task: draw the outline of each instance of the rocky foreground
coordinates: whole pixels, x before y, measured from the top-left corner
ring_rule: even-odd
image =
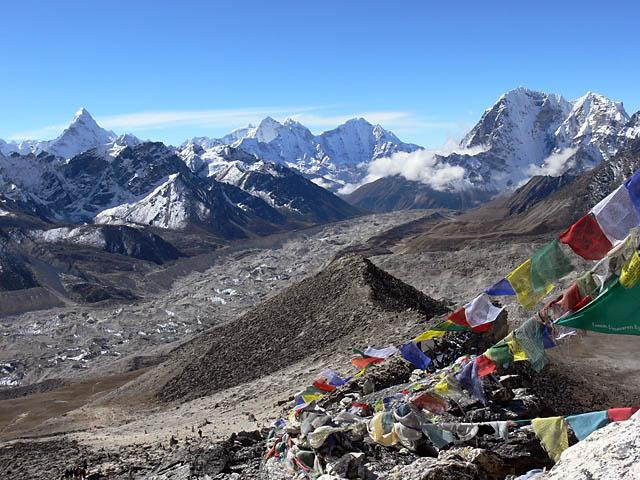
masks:
[[[319,478],[323,480],[354,479],[370,480],[397,479],[436,480],[472,479],[485,480],[511,479],[535,470],[545,472],[541,478],[561,479],[640,478],[640,413],[627,422],[613,423],[580,442],[571,433],[569,446],[556,466],[530,427],[517,420],[575,412],[587,408],[603,408],[612,399],[595,395],[585,399],[584,391],[553,388],[566,382],[561,373],[548,366],[543,377],[525,365],[519,364],[493,376],[485,383],[486,405],[468,396],[460,396],[457,407],[441,414],[438,421],[483,423],[472,435],[460,435],[448,445],[433,445],[426,436],[410,437],[400,435],[400,441],[391,446],[384,446],[373,441],[366,427],[375,406],[385,398],[401,395],[422,373],[397,354],[382,364],[371,366],[361,378],[354,379],[316,403],[304,421],[288,423],[285,432],[277,421],[272,428],[237,433],[220,442],[202,434],[203,425],[195,425],[165,442],[131,445],[114,450],[95,449],[65,438],[11,443],[0,448],[0,468],[8,478],[35,479],[48,478],[129,479],[254,479]],[[481,335],[463,333],[435,344],[426,352],[438,360],[434,368],[446,365],[463,352],[473,354],[481,352],[507,332],[507,320],[503,317],[487,332]],[[306,438],[315,444],[306,451],[291,440],[315,429],[329,428],[331,440],[318,443],[309,433]],[[489,426],[493,421],[510,419],[508,441]],[[283,415],[288,414],[288,406],[283,406]],[[411,422],[409,415],[400,422]]]
[[[483,424],[469,434],[437,446],[425,435],[404,436],[385,447],[372,440],[368,426],[376,408],[387,398],[401,398],[415,382],[450,366],[463,356],[479,354],[506,334],[520,320],[501,317],[486,334],[456,333],[422,346],[434,363],[423,374],[397,354],[315,402],[297,421],[289,419],[294,392],[312,382],[325,366],[344,370],[352,349],[372,345],[398,345],[430,327],[453,306],[449,301],[435,300],[359,256],[345,253],[324,269],[262,302],[234,321],[216,326],[168,353],[163,362],[92,396],[87,404],[75,410],[63,410],[22,431],[16,427],[35,415],[32,409],[13,417],[0,433],[11,441],[0,446],[0,469],[7,478],[33,479],[61,478],[124,479],[283,479],[287,478],[358,479],[511,479],[535,470],[561,478],[634,478],[638,439],[634,434],[639,419],[606,427],[582,443],[570,434],[569,447],[556,465],[525,420],[592,411],[638,403],[633,375],[619,383],[623,371],[606,364],[599,369],[568,362],[579,357],[592,337],[573,338],[541,373],[519,363],[491,375],[485,382],[486,404],[464,394],[439,415],[438,422]],[[398,412],[405,428],[423,420],[413,412]],[[506,439],[488,423],[507,420],[509,433]],[[419,277],[441,278],[439,271],[429,272],[423,264]],[[438,288],[440,293],[459,280],[450,278]],[[310,442],[316,432],[327,433],[324,441]],[[616,448],[604,446],[610,434]],[[600,458],[597,462],[583,461],[588,455]],[[272,423],[278,416],[290,420],[286,425],[279,421]],[[54,397],[54,403],[71,401]],[[449,271],[458,266],[448,262]],[[607,336],[607,345],[616,341]]]

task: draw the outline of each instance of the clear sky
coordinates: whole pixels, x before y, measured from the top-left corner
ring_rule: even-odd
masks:
[[[105,127],[175,144],[193,135],[217,136],[271,114],[277,120],[292,116],[317,132],[332,128],[348,117],[363,116],[396,132],[404,140],[436,148],[450,138],[459,138],[503,92],[518,86],[558,93],[571,100],[591,90],[623,102],[629,114],[640,109],[640,7],[637,1],[451,1],[305,0],[151,1],[24,0],[2,3],[0,37],[0,138],[54,138],[82,105]]]

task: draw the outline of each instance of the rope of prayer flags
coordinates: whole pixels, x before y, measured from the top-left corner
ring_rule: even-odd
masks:
[[[452,313],[445,321],[438,324],[431,328],[414,339],[415,342],[425,341],[429,339],[443,337],[447,332],[456,331],[466,331],[470,330],[477,334],[488,330],[504,309],[503,307],[496,307],[492,304],[488,295],[483,293],[469,303]]]

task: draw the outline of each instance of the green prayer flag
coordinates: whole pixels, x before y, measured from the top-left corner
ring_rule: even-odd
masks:
[[[529,319],[514,331],[514,335],[525,352],[527,359],[536,371],[541,371],[547,363],[547,358],[543,342],[543,327],[541,323],[534,319]]]
[[[537,251],[531,258],[531,284],[534,291],[540,291],[545,289],[548,285],[553,283],[573,270],[572,264],[560,248],[558,239],[552,241]]]
[[[640,281],[632,288],[624,288],[620,283],[619,278],[615,277],[596,298],[584,307],[572,314],[559,320],[556,324],[570,327],[611,334],[640,335]]]
[[[484,355],[486,356],[496,364],[501,366],[511,364],[513,361],[513,355],[507,343],[503,340],[502,340],[487,350]]]

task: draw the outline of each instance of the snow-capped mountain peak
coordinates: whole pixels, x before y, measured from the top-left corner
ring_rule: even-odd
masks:
[[[617,102],[597,93],[589,92],[572,102],[572,110],[555,132],[556,146],[555,150],[560,151],[567,148],[583,148],[592,159],[591,166],[609,158],[616,153],[618,146],[617,137],[619,132],[630,119],[623,106],[622,102]]]
[[[256,138],[258,141],[266,143],[270,142],[278,137],[280,131],[283,127],[283,125],[271,117],[267,117],[261,121],[257,128],[253,129],[253,130],[248,136],[251,138]]]
[[[60,136],[48,143],[44,150],[55,155],[65,158],[70,158],[86,150],[110,143],[117,138],[116,133],[101,128],[85,108],[82,108],[77,111],[70,124],[62,133]]]
[[[126,134],[118,136],[113,132],[100,127],[88,111],[83,107],[76,112],[67,128],[55,139],[42,141],[34,140],[28,140],[8,143],[0,141],[0,153],[8,154],[14,152],[21,154],[38,154],[46,152],[65,159],[69,159],[81,153],[91,149],[98,148],[100,153],[113,157],[124,147],[137,145],[141,143],[139,139],[131,134]]]
[[[256,128],[250,125],[246,128],[238,129],[219,139],[193,138],[182,145],[180,156],[189,163],[191,168],[200,171],[202,162],[208,164],[209,176],[218,170],[219,146],[229,145],[249,153],[262,160],[283,164],[295,168],[319,184],[336,191],[348,183],[358,183],[366,174],[366,165],[375,159],[390,155],[398,151],[410,152],[421,148],[416,145],[403,143],[392,133],[384,129],[379,125],[373,125],[363,118],[354,118],[331,130],[315,136],[306,126],[295,120],[290,118],[281,123],[270,117],[265,117]],[[207,152],[199,152],[192,148],[186,148],[195,144]]]

